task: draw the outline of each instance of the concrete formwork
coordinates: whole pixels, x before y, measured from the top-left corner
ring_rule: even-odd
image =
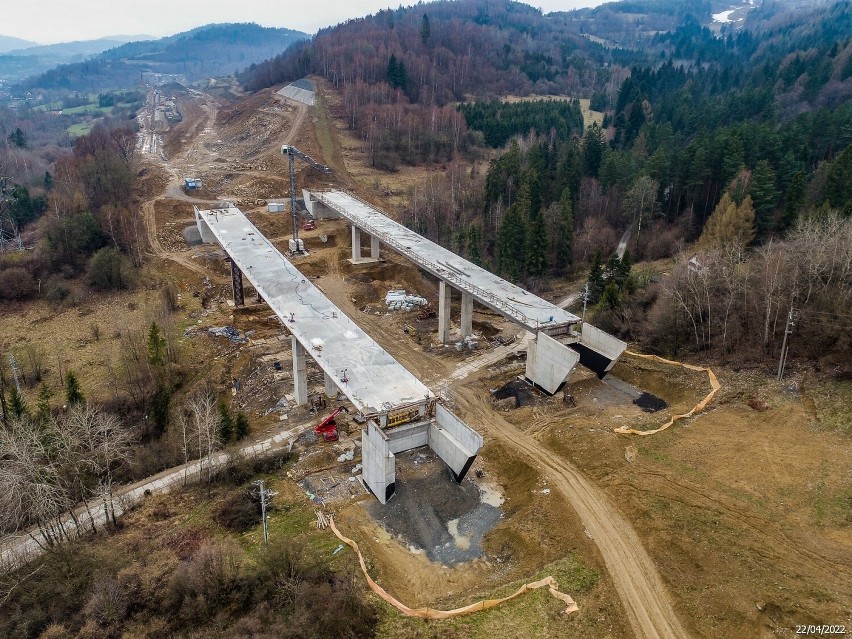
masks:
[[[551,394],[556,393],[580,359],[580,354],[546,334],[540,332],[528,343],[526,363],[526,378]]]
[[[362,431],[362,455],[363,479],[369,488],[380,502],[384,504],[388,501],[395,491],[395,458],[390,449],[388,437],[372,419]]]
[[[472,429],[441,405],[437,405],[435,419],[429,429],[429,445],[436,453],[450,468],[453,472],[457,482],[461,482],[475,459],[478,451],[483,446],[483,439],[481,435]]]
[[[627,347],[626,343],[587,323],[583,323],[580,340],[571,344],[570,347],[578,352],[580,363],[594,371],[602,379],[612,368],[618,359]]]

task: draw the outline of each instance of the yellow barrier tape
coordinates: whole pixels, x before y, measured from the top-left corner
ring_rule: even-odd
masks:
[[[504,598],[484,600],[456,609],[445,611],[426,608],[412,609],[400,602],[389,594],[370,577],[366,567],[365,561],[356,542],[342,535],[337,528],[332,517],[328,517],[329,526],[338,539],[352,548],[357,553],[361,569],[370,587],[376,594],[403,614],[407,616],[428,619],[445,619],[488,609],[515,598],[526,592],[547,586],[551,595],[567,604],[564,614],[570,614],[579,610],[575,601],[568,595],[559,591],[557,582],[551,575],[540,580],[522,585],[516,592]]]
[[[621,427],[615,428],[614,432],[621,434],[632,434],[644,436],[655,434],[669,428],[674,422],[691,416],[698,412],[701,412],[707,406],[721,386],[714,372],[709,368],[700,367],[666,359],[653,355],[642,354],[626,350],[626,354],[637,357],[656,361],[671,365],[680,366],[687,369],[702,372],[707,372],[712,390],[708,393],[706,397],[697,404],[687,413],[679,415],[673,415],[668,422],[655,430],[643,431]]]

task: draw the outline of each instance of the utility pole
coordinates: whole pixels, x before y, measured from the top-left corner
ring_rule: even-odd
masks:
[[[794,325],[794,307],[791,305],[788,315],[787,323],[785,329],[781,352],[780,356],[777,376],[777,380],[781,381],[783,377],[788,349],[788,336],[792,333],[792,329]]]
[[[263,480],[259,480],[253,483],[259,486],[260,501],[262,512],[263,534],[265,544],[268,544],[269,534],[268,534],[267,511],[268,499],[269,499],[277,494],[277,492],[268,490],[265,489]]]
[[[589,283],[587,282],[584,287],[583,304],[582,319],[582,323],[585,323],[585,318],[588,298],[589,292]]]

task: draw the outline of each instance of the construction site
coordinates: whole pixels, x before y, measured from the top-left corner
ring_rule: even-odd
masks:
[[[815,489],[798,481],[810,463],[787,448],[814,416],[803,397],[774,395],[759,415],[747,404],[757,393],[770,394],[753,376],[646,358],[584,319],[582,282],[564,282],[540,296],[502,279],[407,228],[394,219],[412,170],[389,179],[370,168],[358,141],[336,114],[337,95],[326,85],[304,80],[274,91],[262,90],[237,102],[194,90],[178,94],[172,104],[181,117],[164,118],[157,87],[140,138],[155,193],[142,207],[149,248],[161,272],[177,284],[182,300],[181,343],[208,378],[229,393],[255,424],[247,450],[255,454],[286,447],[299,458],[276,483],[281,495],[358,543],[363,568],[388,596],[415,609],[453,608],[553,574],[569,600],[535,596],[534,604],[510,603],[469,626],[443,626],[428,635],[404,621],[385,621],[382,636],[530,636],[543,618],[543,636],[609,637],[780,636],[765,630],[808,598],[808,618],[825,622],[852,596],[848,544],[825,528],[797,525]],[[841,466],[849,448],[828,433],[814,440],[814,450]],[[826,469],[824,484],[839,490],[848,479]],[[110,371],[93,366],[106,394]],[[840,516],[834,505],[826,505],[826,521]],[[148,493],[170,490],[168,480]]]

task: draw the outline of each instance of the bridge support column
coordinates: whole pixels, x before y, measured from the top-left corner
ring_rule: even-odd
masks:
[[[379,238],[375,236],[371,236],[371,258],[378,260],[380,259],[380,245]]]
[[[440,279],[439,284],[439,301],[438,324],[438,339],[441,343],[445,343],[449,342],[450,324],[451,300],[452,287],[446,282]]]
[[[329,376],[328,373],[324,373],[325,387],[325,395],[330,398],[336,398],[337,396],[338,390],[336,382],[333,377]]]
[[[242,276],[242,272],[232,259],[231,262],[231,272],[232,278],[233,298],[235,307],[244,306],[244,294]]]
[[[472,334],[473,306],[473,298],[471,294],[463,291],[461,293],[461,319],[460,326],[462,339]]]
[[[308,393],[306,367],[306,351],[299,341],[293,336],[291,336],[293,364],[293,377],[295,401],[297,405],[304,405],[308,403]]]
[[[361,259],[361,231],[358,227],[353,224],[352,227],[352,260],[353,262],[357,261]]]

